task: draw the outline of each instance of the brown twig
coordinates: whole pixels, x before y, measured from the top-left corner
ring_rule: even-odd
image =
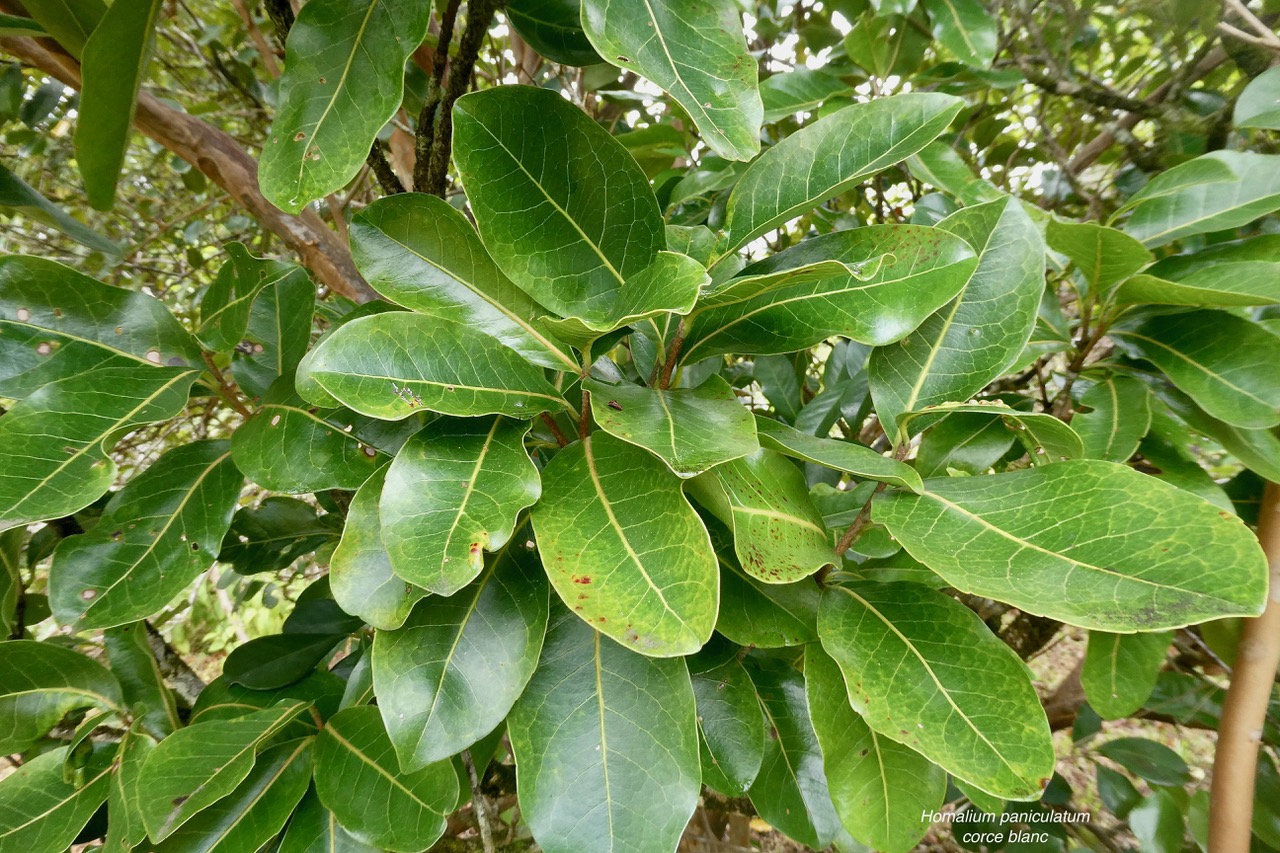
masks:
[[[590,392],[584,388],[582,391],[582,402],[579,423],[579,439],[586,439],[589,433],[590,417]]]
[[[495,849],[488,811],[488,804],[487,799],[481,789],[480,780],[469,749],[462,752],[462,760],[468,775],[472,794],[472,802],[474,814],[481,836],[484,853],[494,853]]]
[[[678,323],[675,335],[662,367],[658,387],[662,389],[669,389],[685,336],[685,324],[683,318]]]
[[[467,90],[485,37],[498,5],[497,0],[469,0],[466,26],[459,44],[458,54],[450,64],[444,92],[434,124],[425,191],[443,197],[448,187],[448,166],[451,158],[452,116],[453,105]]]
[[[865,503],[853,522],[841,537],[836,546],[835,550],[837,558],[841,559],[864,529],[870,520],[872,506],[875,496],[886,488],[887,483],[879,483]]]
[[[1216,853],[1248,853],[1250,845],[1256,769],[1262,731],[1280,660],[1280,485],[1268,482],[1259,513],[1258,537],[1269,562],[1270,582],[1267,604],[1262,616],[1244,621],[1230,685],[1225,699],[1213,765],[1209,825],[1209,847]]]
[[[240,397],[239,391],[235,384],[227,380],[224,374],[217,366],[211,354],[203,351],[202,356],[207,366],[217,383],[219,394],[232,408],[244,417],[249,418],[252,414],[243,403]]]
[[[554,418],[550,413],[542,412],[541,417],[551,433],[561,447],[567,446],[570,442],[559,427]]]

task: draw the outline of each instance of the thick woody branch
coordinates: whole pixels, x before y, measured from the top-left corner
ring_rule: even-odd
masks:
[[[358,272],[347,248],[314,210],[307,210],[297,216],[285,213],[267,201],[258,189],[257,162],[231,136],[199,119],[168,106],[146,92],[139,93],[134,123],[139,130],[199,170],[224,190],[264,227],[282,239],[321,283],[334,292],[360,302],[376,299],[377,295]],[[82,87],[81,68],[75,59],[46,41],[23,37],[2,37],[0,41],[0,50],[78,90]]]
[[[1269,562],[1270,582],[1267,604],[1262,616],[1244,622],[1221,720],[1214,760],[1210,808],[1210,849],[1217,853],[1248,853],[1250,844],[1256,770],[1262,731],[1280,660],[1280,485],[1268,482],[1259,514],[1258,537]]]

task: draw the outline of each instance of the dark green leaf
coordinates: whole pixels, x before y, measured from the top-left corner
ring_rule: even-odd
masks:
[[[1182,786],[1193,780],[1185,760],[1169,747],[1148,738],[1136,737],[1124,737],[1109,741],[1096,749],[1099,754],[1114,761],[1136,775],[1154,784],[1170,786]]]
[[[240,508],[233,518],[230,530],[218,555],[218,561],[230,564],[241,574],[279,571],[289,567],[299,558],[337,539],[341,528],[333,516],[317,516],[315,508],[301,500],[280,496],[270,496],[257,506]]]
[[[1016,438],[1003,419],[991,417],[984,413],[966,411],[949,414],[925,433],[916,457],[915,467],[922,477],[934,477],[946,475],[949,469],[971,474],[982,474],[998,462],[1010,449]]]
[[[401,105],[405,62],[425,37],[430,17],[430,3],[411,0],[320,0],[306,4],[289,31],[284,74],[281,79],[278,110],[260,159],[259,180],[263,194],[274,204],[289,213],[297,213],[307,204],[345,186],[363,166],[377,134]]]
[[[141,292],[112,287],[52,261],[23,256],[0,257],[0,395],[20,400],[54,380],[72,377],[96,368],[161,365],[191,366],[201,364],[201,348],[160,301]]]
[[[403,853],[416,853],[431,846],[446,828],[445,816],[453,810],[458,796],[458,776],[449,762],[439,762],[409,773],[401,772],[378,709],[367,705],[347,708],[329,720],[317,739],[315,753],[315,787],[322,803],[354,837],[380,849]]]
[[[829,793],[819,743],[812,726],[804,679],[795,669],[777,660],[751,659],[748,663],[748,671],[758,693],[765,720],[765,753],[761,769],[748,793],[761,818],[793,839],[814,849],[824,849],[832,840],[845,835]]]
[[[536,673],[508,718],[508,731],[516,762],[520,809],[541,849],[549,853],[579,853],[586,850],[673,850],[697,804],[700,782],[695,700],[684,660],[661,660],[634,654],[596,632],[570,614],[560,611],[553,619]],[[565,780],[572,780],[573,795],[565,796]]]
[[[519,35],[542,56],[554,62],[578,67],[596,65],[602,62],[582,29],[580,0],[508,0],[505,10],[506,16]]]
[[[721,665],[692,675],[692,685],[696,703],[703,784],[728,796],[741,796],[751,787],[762,765],[765,747],[764,719],[754,686],[741,663],[734,658]]]
[[[771,123],[800,112],[811,112],[828,99],[849,94],[853,89],[840,78],[822,71],[801,66],[787,72],[773,74],[759,84],[764,110],[764,123]]]
[[[403,420],[421,409],[462,416],[501,414],[530,417],[541,411],[567,409],[567,405],[543,376],[543,371],[471,326],[409,312],[387,312],[357,319],[342,326],[318,345],[299,369],[299,391],[321,406],[327,402],[308,391],[302,380],[304,376],[354,411],[385,420]]]
[[[44,735],[72,711],[87,708],[118,710],[123,707],[122,693],[116,678],[102,665],[65,647],[28,640],[0,643],[0,718],[7,721],[4,734],[0,736],[0,751],[9,754],[24,750]]]
[[[1071,427],[1082,440],[1085,457],[1123,463],[1132,456],[1151,425],[1151,395],[1146,385],[1136,379],[1121,376],[1109,378],[1090,387],[1081,397],[1080,402],[1092,411],[1077,412],[1071,420]]]
[[[111,629],[104,632],[104,642],[112,672],[120,682],[124,701],[137,725],[141,725],[141,730],[157,739],[165,737],[181,726],[173,694],[167,684],[149,644],[146,623],[140,622]]]
[[[539,327],[538,322],[547,312],[507,278],[489,255],[474,229],[461,212],[442,200],[426,194],[406,193],[378,200],[361,211],[350,224],[352,253],[366,280],[384,296],[414,311],[473,326],[503,343],[532,363],[558,370],[576,372],[580,368],[565,347]]]
[[[733,554],[728,532],[716,524],[710,528],[721,567],[721,598],[716,630],[735,643],[748,647],[771,648],[799,645],[817,640],[816,619],[820,596],[818,586],[808,578],[789,584],[766,583],[751,576],[742,570]]]
[[[43,0],[31,3],[26,10],[68,53],[79,59],[87,40],[106,12],[106,4],[101,0]]]
[[[907,550],[958,589],[1012,604],[1022,610],[1092,628],[1123,632],[1177,627],[1223,616],[1256,614],[1265,596],[1265,561],[1254,537],[1238,519],[1177,488],[1117,464],[1094,461],[1068,461],[1012,473],[981,477],[928,480],[922,496],[888,492],[877,497],[872,518],[886,525]]]
[[[146,830],[142,817],[139,783],[143,765],[156,744],[154,739],[140,730],[140,725],[136,723],[121,738],[116,758],[116,767],[110,778],[108,798],[108,829],[104,844],[103,853],[126,853],[141,844],[146,836]]]
[[[339,824],[334,815],[321,804],[313,789],[305,794],[289,822],[288,827],[279,849],[279,853],[378,853],[378,849],[356,839]]]
[[[951,597],[917,584],[894,583],[830,587],[824,595],[818,619],[823,648],[836,660],[846,679],[850,703],[872,729],[915,750],[953,774],[990,793],[1013,800],[1037,799],[1054,769],[1054,752],[1048,724],[1024,663],[971,611]],[[993,713],[990,696],[1000,696],[999,713]]]
[[[806,646],[804,669],[807,699],[816,736],[821,747],[826,777],[835,809],[845,827],[854,838],[884,853],[905,853],[915,847],[931,824],[929,816],[941,807],[946,797],[947,773],[910,748],[875,732],[850,706],[844,678],[837,664],[816,644]]]
[[[877,480],[918,492],[922,487],[920,475],[906,464],[884,456],[865,446],[851,442],[814,437],[775,421],[757,416],[757,428],[763,445],[786,455],[855,475],[860,478]]]
[[[962,101],[951,96],[932,93],[913,93],[875,99],[868,103],[851,105],[793,133],[753,162],[739,180],[730,197],[727,210],[728,252],[739,248],[788,219],[807,212],[825,200],[839,194],[865,178],[909,156],[937,137],[961,109]]]
[[[1232,425],[1248,429],[1270,428],[1280,422],[1280,375],[1269,367],[1280,362],[1280,338],[1254,323],[1226,312],[1206,310],[1155,316],[1111,330],[1109,334],[1136,354],[1150,361],[1160,368],[1178,388],[1190,396],[1211,415]]]
[[[762,107],[757,85],[757,64],[748,49],[738,6],[733,0],[698,2],[691,0],[646,0],[642,4],[610,0],[583,0],[582,23],[588,39],[605,61],[638,74],[665,90],[691,116],[707,146],[719,156],[733,160],[749,160],[758,153]]]
[[[1068,459],[1077,459],[1085,456],[1082,440],[1069,425],[1048,413],[1016,410],[997,400],[979,400],[973,403],[945,403],[905,414],[899,420],[899,431],[904,436],[910,435],[925,425],[933,423],[938,415],[952,416],[956,414],[980,415],[999,420],[1025,447],[1033,463],[1037,465],[1048,464]]]
[[[484,567],[484,551],[496,551],[509,540],[520,512],[538,501],[542,489],[538,472],[522,443],[531,424],[499,417],[480,419],[438,419],[409,440],[389,467],[379,507],[383,541],[394,573],[410,583],[439,595],[451,595],[472,581]]]
[[[719,576],[706,529],[682,493],[679,479],[663,464],[647,452],[604,433],[597,433],[560,451],[543,471],[543,497],[531,514],[544,567],[557,593],[574,612],[600,631],[639,653],[665,657],[693,653],[708,640],[714,625],[719,594]]]
[[[309,675],[321,661],[325,659],[343,637],[333,634],[290,633],[269,635],[252,639],[236,647],[224,661],[224,677],[231,683],[257,690],[274,690],[297,682]]]
[[[591,392],[592,414],[602,429],[619,439],[654,452],[680,477],[688,478],[724,462],[749,454],[758,448],[753,419],[723,378],[714,374],[698,387],[661,390],[634,385],[609,385],[590,378],[583,381],[583,388]]]
[[[172,449],[113,495],[97,525],[90,532],[64,539],[56,551],[50,573],[50,602],[60,622],[82,629],[116,627],[156,614],[212,564],[229,526],[244,480],[231,460],[230,447],[226,441],[197,441]]]
[[[120,246],[87,226],[58,206],[51,202],[32,187],[5,167],[0,166],[0,209],[43,223],[60,231],[85,246],[108,255],[119,256],[122,251]]]
[[[88,200],[98,210],[108,210],[112,207],[132,125],[137,96],[151,57],[154,41],[154,32],[162,6],[161,0],[118,0],[110,6],[89,35],[82,54],[83,86],[74,141],[76,160],[83,179]]]
[[[419,603],[402,629],[377,632],[373,650],[373,675],[379,706],[402,768],[413,770],[465,750],[501,723],[533,674],[546,631],[549,593],[544,575],[521,534],[491,559],[488,568],[469,586],[447,599],[433,596]]]
[[[456,163],[485,246],[508,277],[537,301],[562,316],[575,317],[599,300],[610,301],[625,282],[651,264],[664,245],[663,223],[648,180],[628,153],[607,131],[554,91],[505,85],[462,97],[454,109],[454,149]],[[606,197],[615,203],[601,204]]]

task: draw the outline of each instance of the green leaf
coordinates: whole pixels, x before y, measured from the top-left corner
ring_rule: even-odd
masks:
[[[451,764],[442,761],[408,773],[400,771],[393,748],[377,708],[370,706],[349,707],[330,719],[317,738],[315,754],[315,786],[321,802],[354,837],[377,848],[402,853],[416,853],[432,845],[446,829],[446,815],[453,810],[458,797],[458,777]]]
[[[299,558],[337,540],[341,529],[340,519],[332,515],[319,516],[313,506],[300,500],[281,496],[270,496],[255,507],[244,507],[237,511],[218,555],[218,561],[229,564],[239,573],[275,572],[289,567]]]
[[[83,179],[88,200],[97,210],[109,210],[113,205],[130,133],[139,90],[152,54],[155,30],[162,8],[161,0],[119,0],[110,6],[89,35],[82,54],[83,85],[74,140],[76,160]]]
[[[1105,807],[1118,818],[1124,819],[1141,800],[1141,795],[1125,775],[1098,762],[1096,768],[1097,785],[1100,799]]]
[[[160,301],[141,292],[112,287],[55,262],[27,256],[0,257],[0,395],[21,400],[48,383],[99,368],[160,365],[192,366],[202,364],[200,346]]]
[[[108,453],[118,438],[135,427],[176,416],[187,401],[188,390],[198,374],[195,370],[151,367],[100,368],[48,384],[0,417],[0,444],[12,457],[0,472],[0,530],[75,513],[101,496],[115,480],[118,466]]]
[[[597,65],[602,62],[582,29],[581,0],[508,0],[505,9],[506,16],[517,33],[540,55],[554,62],[577,67]]]
[[[1158,262],[1141,275],[1134,276],[1117,289],[1115,296],[1118,303],[1145,303],[1228,307],[1275,304],[1280,301],[1280,287],[1275,283],[1280,272],[1280,235],[1264,234],[1246,240],[1223,243],[1193,253],[1168,257]]]
[[[1244,429],[1223,422],[1212,417],[1188,398],[1176,392],[1165,392],[1160,395],[1169,406],[1181,419],[1198,432],[1214,439],[1248,468],[1268,480],[1280,483],[1280,440],[1271,429]]]
[[[814,729],[821,749],[828,786],[837,814],[848,832],[863,844],[886,853],[907,853],[919,842],[931,824],[930,815],[941,807],[946,798],[947,772],[908,747],[877,733],[850,707],[846,684],[838,666],[816,643],[805,648],[804,669],[807,700]]]
[[[990,65],[998,49],[998,30],[996,21],[979,0],[923,0],[923,4],[930,17],[934,37],[962,62],[973,66],[986,67]]]
[[[949,417],[960,414],[986,417],[999,420],[1024,446],[1034,464],[1048,464],[1067,459],[1077,459],[1084,456],[1084,448],[1081,439],[1070,426],[1049,413],[1023,411],[1010,408],[1002,402],[991,400],[979,400],[973,403],[946,403],[907,413],[900,418],[898,427],[901,434],[906,436],[934,422],[937,415]]]
[[[158,739],[166,737],[181,726],[173,694],[167,684],[149,644],[147,624],[140,622],[107,630],[103,638],[112,672],[120,682],[123,694],[124,702],[135,722],[145,732]]]
[[[881,79],[894,75],[909,75],[918,68],[931,41],[928,33],[905,17],[916,5],[915,0],[894,4],[880,3],[876,13],[865,12],[853,22],[853,27],[843,38],[843,46],[848,57],[857,65]]]
[[[310,344],[316,292],[315,286],[305,272],[295,268],[295,272],[265,286],[252,302],[244,338],[232,353],[232,373],[237,384],[249,397],[263,398],[277,379],[291,380]]]
[[[86,42],[106,12],[106,4],[101,0],[42,0],[24,8],[44,29],[76,59],[80,59]]]
[[[1094,222],[1076,222],[1051,218],[1046,226],[1045,240],[1049,248],[1067,256],[1083,278],[1090,294],[1105,295],[1121,283],[1150,264],[1155,258],[1138,240],[1122,231]]]
[[[471,326],[409,312],[388,312],[365,317],[346,323],[317,346],[299,372],[349,408],[366,415],[387,420],[401,420],[421,409],[462,416],[501,414],[531,417],[541,411],[569,408],[543,376],[543,371]],[[303,395],[312,400],[313,395],[303,390]],[[324,399],[313,400],[323,406]]]
[[[230,242],[225,247],[228,259],[219,270],[214,282],[204,291],[199,303],[200,314],[197,335],[204,347],[216,352],[230,352],[238,347],[246,336],[254,303],[264,289],[282,282],[305,281],[310,284],[306,271],[296,264],[252,256],[244,245],[238,242]],[[308,316],[307,321],[309,331],[311,321]]]
[[[814,437],[774,420],[757,416],[757,429],[763,446],[792,457],[852,474],[860,478],[877,480],[918,492],[922,489],[921,476],[912,468],[904,463],[884,456],[869,448],[853,442]]]
[[[26,16],[5,13],[0,15],[0,35],[10,35],[44,37],[48,37],[49,33],[36,21]]]
[[[298,213],[306,204],[344,187],[363,166],[376,136],[401,105],[405,62],[425,37],[430,17],[430,3],[412,0],[318,0],[299,13],[288,35],[284,75],[280,79],[279,108],[260,157],[259,184],[268,201],[289,213]]]
[[[274,690],[298,682],[314,671],[345,636],[332,633],[282,633],[258,637],[242,643],[232,650],[224,662],[224,677],[231,683],[257,690]]]
[[[1121,465],[1096,461],[1068,461],[1007,474],[926,481],[924,494],[886,493],[877,497],[872,518],[885,525],[908,552],[960,590],[1012,604],[1022,610],[1084,627],[1120,632],[1147,631],[1184,626],[1218,617],[1256,614],[1265,599],[1265,561],[1254,537],[1237,518],[1175,487]]]
[[[345,684],[341,678],[326,670],[317,670],[301,681],[277,690],[256,690],[233,684],[221,676],[213,681],[199,694],[188,721],[188,725],[219,720],[237,719],[260,710],[266,710],[282,700],[298,700],[311,704],[322,720],[336,712],[344,692]],[[293,719],[282,731],[282,738],[300,737],[315,733],[316,728],[314,715],[309,715]]]
[[[984,413],[965,411],[947,415],[924,434],[915,461],[916,469],[922,477],[944,476],[950,468],[969,474],[983,474],[1007,454],[1015,440],[1014,432],[1007,428],[1007,422],[1001,418],[994,418]]]
[[[331,558],[329,577],[334,598],[345,611],[358,616],[376,628],[385,631],[399,628],[405,621],[415,603],[428,593],[406,582],[393,573],[383,540],[379,505],[383,491],[386,473],[384,469],[371,476],[357,492],[350,505],[340,541]]]
[[[721,598],[716,630],[736,644],[759,648],[773,648],[799,645],[817,640],[816,621],[820,595],[817,585],[808,578],[789,584],[766,583],[747,574],[739,565],[733,553],[731,534],[721,525],[709,520],[708,527],[721,569]]]
[[[1268,428],[1280,423],[1280,375],[1270,367],[1280,362],[1280,338],[1254,323],[1226,312],[1205,310],[1153,316],[1111,329],[1109,335],[1136,355],[1150,361],[1163,371],[1174,384],[1193,399],[1210,415],[1235,426],[1250,429]]]
[[[936,227],[961,237],[978,251],[980,260],[955,300],[922,323],[918,329],[895,346],[874,350],[869,361],[870,388],[877,412],[883,424],[893,425],[903,413],[942,402],[967,399],[1013,365],[1030,339],[1044,287],[1044,246],[1038,230],[1017,199],[1007,198],[957,211]]]
[[[384,546],[396,575],[414,585],[448,597],[472,581],[484,567],[484,551],[496,551],[509,540],[520,512],[538,501],[541,491],[538,472],[523,445],[530,426],[529,422],[499,418],[436,420],[407,441],[388,470],[379,508]]]
[[[146,839],[146,829],[142,819],[139,785],[142,768],[157,742],[141,730],[141,724],[136,722],[134,726],[127,730],[121,738],[116,758],[116,766],[109,783],[108,802],[109,821],[103,849],[103,853],[126,853],[141,844]]]
[[[1090,387],[1081,397],[1080,402],[1092,411],[1078,412],[1071,418],[1071,425],[1083,444],[1085,457],[1115,462],[1125,462],[1132,456],[1151,425],[1151,395],[1146,385],[1137,379],[1120,376],[1113,376]]]
[[[352,255],[365,278],[383,296],[414,311],[468,325],[491,336],[536,365],[575,373],[580,369],[570,352],[537,324],[548,313],[502,273],[463,214],[442,199],[419,193],[405,193],[377,200],[357,214],[350,227]]]
[[[742,566],[752,576],[769,583],[785,584],[805,578],[836,559],[820,515],[809,499],[803,472],[787,458],[771,450],[760,450],[746,457],[726,463],[689,482],[688,490],[700,503],[732,530],[735,551]]]
[[[123,700],[119,683],[107,669],[92,659],[64,647],[30,640],[17,640],[0,644],[0,718],[7,720],[6,730],[0,737],[0,749],[6,755],[25,750],[54,727],[70,712],[83,708],[122,709]]]
[[[692,477],[724,462],[749,454],[758,448],[753,418],[723,378],[714,374],[698,387],[661,390],[628,384],[611,385],[589,378],[583,381],[583,388],[591,393],[592,414],[602,429],[616,438],[650,451],[662,459],[678,477]]]
[[[542,560],[554,588],[569,607],[603,633],[646,655],[675,656],[694,652],[706,642],[714,626],[719,591],[718,574],[707,531],[680,490],[680,480],[652,455],[603,432],[561,450],[543,470],[543,497],[531,513]],[[662,525],[651,524],[653,518],[663,518]]]
[[[313,789],[305,794],[289,822],[288,827],[279,849],[279,853],[378,853],[378,849],[356,839],[339,824],[333,814],[324,807]]]
[[[1055,760],[1049,726],[1024,663],[971,610],[948,596],[917,584],[895,583],[830,587],[824,594],[818,618],[823,648],[834,658],[846,678],[850,704],[876,732],[908,746],[955,775],[988,792],[1007,799],[1030,800],[1038,797],[1052,774]],[[999,713],[992,713],[991,696],[999,696]]]
[[[54,204],[4,166],[0,166],[0,208],[11,214],[17,214],[34,221],[42,223],[60,231],[86,247],[114,257],[119,257],[123,253],[120,246],[87,226],[58,206]]]
[[[1238,128],[1280,129],[1280,72],[1273,68],[1259,75],[1250,81],[1238,98],[1233,109],[1233,124]]]
[[[882,225],[843,231],[805,240],[796,246],[748,267],[743,274],[708,294],[686,320],[687,332],[681,360],[687,364],[718,353],[765,354],[799,351],[835,335],[878,346],[902,339],[960,291],[978,262],[965,241],[934,228],[908,225]]]
[[[181,729],[163,740],[151,752],[143,766],[138,784],[139,800],[148,834],[153,841],[162,841],[199,812],[231,793],[250,774],[255,762],[255,755],[264,744],[283,729],[308,706],[294,701],[234,719],[208,721]]]
[[[1154,180],[1126,203],[1132,212],[1123,229],[1148,247],[1157,247],[1188,236],[1240,227],[1280,207],[1280,156],[1236,151],[1215,151],[1175,167],[1162,175],[1166,179],[1158,184]],[[1216,180],[1206,181],[1211,171],[1224,169],[1235,176],[1233,180],[1223,180],[1221,170],[1215,173]],[[1214,164],[1206,169],[1200,165],[1206,161]]]
[[[89,532],[64,539],[56,551],[50,573],[50,603],[59,622],[82,629],[118,627],[150,616],[159,611],[212,565],[238,503],[244,480],[230,458],[230,447],[226,441],[197,441],[172,449],[114,494],[97,525]]]
[[[345,409],[320,409],[308,405],[293,393],[291,381],[285,380],[268,391],[261,405],[233,434],[231,447],[236,466],[257,484],[271,491],[290,493],[313,493],[333,489],[357,489],[388,461],[373,445],[364,442],[354,427],[365,419]]]
[[[703,287],[711,282],[702,264],[683,254],[663,250],[657,254],[653,263],[627,280],[619,289],[603,293],[591,301],[584,301],[575,308],[576,316],[570,319],[545,321],[546,327],[563,339],[579,346],[615,329],[667,313],[686,315],[691,311]]]
[[[1108,742],[1098,747],[1096,751],[1103,756],[1116,762],[1138,776],[1156,785],[1181,786],[1189,783],[1193,778],[1187,765],[1180,755],[1167,746],[1150,739],[1139,737],[1123,737]]]
[[[516,762],[520,813],[545,853],[579,853],[586,850],[635,851],[674,850],[698,800],[700,781],[695,702],[685,661],[655,659],[630,652],[561,610],[552,620],[536,673],[508,718],[508,731]],[[572,781],[572,796],[566,796],[565,781]]]
[[[521,537],[489,559],[489,566],[472,584],[449,598],[433,596],[419,603],[402,629],[378,632],[373,643],[373,679],[379,706],[402,768],[412,770],[449,757],[473,745],[503,721],[535,670],[547,626],[549,593],[541,568]]]
[[[64,779],[62,766],[68,751],[67,747],[50,750],[26,762],[0,781],[0,849],[28,853],[63,853],[71,848],[79,832],[107,798],[111,773],[110,746],[102,746],[91,758],[83,779],[77,782]]]
[[[867,177],[911,155],[938,136],[958,113],[964,102],[952,96],[933,93],[912,93],[876,99],[867,103],[851,105],[802,128],[764,153],[747,168],[730,195],[726,216],[727,252],[732,252],[794,216],[807,213],[823,201],[840,194]]]
[[[23,549],[26,539],[26,530],[19,527],[0,533],[0,635],[16,639],[17,613],[20,597],[25,601],[25,580],[22,576],[22,563]]]
[[[620,68],[637,73],[666,91],[692,118],[708,148],[726,159],[748,161],[758,153],[762,108],[757,82],[757,63],[748,50],[738,5],[731,0],[643,0],[639,3],[610,0],[583,0],[582,22],[586,35],[602,58]]]
[[[735,657],[709,670],[693,673],[691,678],[696,704],[703,784],[728,796],[741,796],[749,789],[759,773],[764,757],[764,718],[754,686],[742,665]]]
[[[662,218],[648,180],[629,153],[607,131],[554,91],[506,85],[465,95],[454,108],[454,158],[482,238],[491,255],[509,278],[538,302],[564,317],[580,317],[585,307],[612,300],[617,289],[653,262],[665,243]],[[617,203],[601,204],[605,197]]]
[[[312,770],[311,739],[307,738],[284,743],[264,750],[248,775],[228,794],[202,811],[154,849],[159,853],[255,853],[279,833],[308,788]]]
[[[1131,715],[1143,705],[1152,693],[1173,637],[1171,631],[1139,634],[1115,634],[1091,630],[1081,677],[1086,697],[1091,707],[1104,719],[1119,719]]]
[[[765,753],[761,768],[748,794],[761,818],[793,839],[812,848],[823,849],[834,839],[844,834],[829,793],[819,743],[812,726],[804,679],[794,668],[778,660],[748,659],[748,671],[757,691],[765,719]]]
[[[1173,794],[1167,791],[1157,791],[1144,799],[1129,812],[1128,822],[1142,850],[1152,853],[1178,853],[1185,848],[1185,835],[1186,831],[1183,812]]]
[[[759,86],[764,110],[764,123],[769,124],[801,112],[813,112],[825,101],[851,93],[854,89],[838,77],[823,71],[801,66],[786,72],[773,74],[761,82]]]

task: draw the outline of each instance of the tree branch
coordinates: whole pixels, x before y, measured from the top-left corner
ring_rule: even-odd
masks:
[[[425,191],[443,197],[447,189],[448,167],[451,158],[452,110],[454,103],[467,91],[481,47],[498,4],[496,0],[468,0],[467,23],[459,45],[458,54],[449,67],[448,78],[434,124],[429,163],[427,169]]]
[[[1270,566],[1270,590],[1266,608],[1260,617],[1244,620],[1231,680],[1224,704],[1213,765],[1209,826],[1209,844],[1214,853],[1249,853],[1256,770],[1262,731],[1280,660],[1280,485],[1267,482],[1259,515],[1258,536]]]
[[[327,289],[362,303],[379,297],[358,272],[346,246],[313,209],[294,217],[269,203],[258,189],[257,162],[233,137],[195,117],[166,105],[145,91],[138,95],[135,126],[152,139],[193,166],[224,190],[265,228],[278,236]],[[73,57],[46,41],[23,37],[0,37],[0,49],[78,91],[82,88],[81,66]]]

